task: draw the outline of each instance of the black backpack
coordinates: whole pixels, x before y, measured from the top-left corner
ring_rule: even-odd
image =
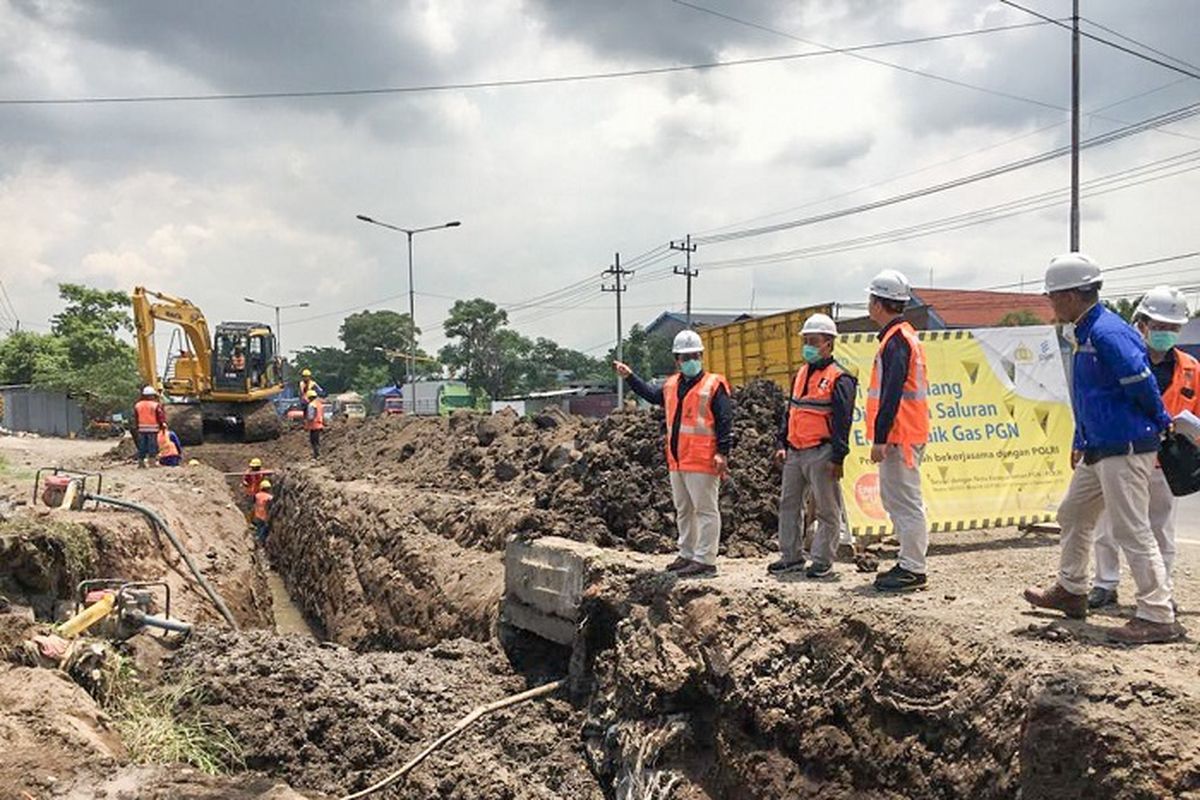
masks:
[[[1181,497],[1200,491],[1200,449],[1190,437],[1179,433],[1169,433],[1160,446],[1159,459],[1165,477],[1174,496]]]

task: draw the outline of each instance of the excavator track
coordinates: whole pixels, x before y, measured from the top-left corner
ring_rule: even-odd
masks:
[[[243,430],[243,442],[256,442],[277,439],[281,435],[282,429],[280,418],[271,401],[267,400],[254,403],[246,403],[242,412]]]

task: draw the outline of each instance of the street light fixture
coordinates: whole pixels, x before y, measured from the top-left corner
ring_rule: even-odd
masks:
[[[306,301],[297,303],[282,305],[276,305],[256,300],[249,297],[242,298],[249,303],[273,309],[275,313],[275,331],[277,355],[282,357],[283,353],[281,342],[281,332],[280,313],[281,309],[299,308],[308,307],[310,304]]]
[[[405,228],[376,220],[363,214],[358,214],[355,218],[361,221],[405,234],[407,238],[410,316],[409,325],[409,350],[407,362],[407,383],[415,385],[415,363],[414,352],[416,348],[415,335],[415,297],[413,277],[413,248],[412,239],[415,234],[430,231],[456,227],[462,224],[459,220],[450,221],[442,224],[418,228]],[[409,405],[410,409],[415,412],[415,388],[408,393],[411,398]]]

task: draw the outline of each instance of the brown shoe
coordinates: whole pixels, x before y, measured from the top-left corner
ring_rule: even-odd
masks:
[[[1024,590],[1023,596],[1025,600],[1034,606],[1061,611],[1069,618],[1082,619],[1087,616],[1088,608],[1088,599],[1086,594],[1076,594],[1069,592],[1056,582],[1049,590],[1042,590],[1036,587],[1030,587]]]
[[[1124,626],[1106,629],[1107,636],[1110,641],[1127,644],[1147,644],[1172,642],[1181,639],[1185,633],[1183,627],[1177,622],[1165,623],[1158,623],[1135,617],[1127,622]]]
[[[688,559],[682,557],[678,557],[664,568],[665,570],[671,572],[677,572],[692,562]]]
[[[689,578],[710,577],[716,575],[717,569],[715,565],[710,565],[692,561],[675,573],[679,578]]]

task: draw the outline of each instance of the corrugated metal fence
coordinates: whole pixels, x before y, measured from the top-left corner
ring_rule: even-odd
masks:
[[[3,402],[3,427],[13,431],[32,432],[44,435],[65,436],[84,432],[84,419],[82,411],[77,402],[64,394],[33,389],[26,385],[0,386],[0,398]]]

